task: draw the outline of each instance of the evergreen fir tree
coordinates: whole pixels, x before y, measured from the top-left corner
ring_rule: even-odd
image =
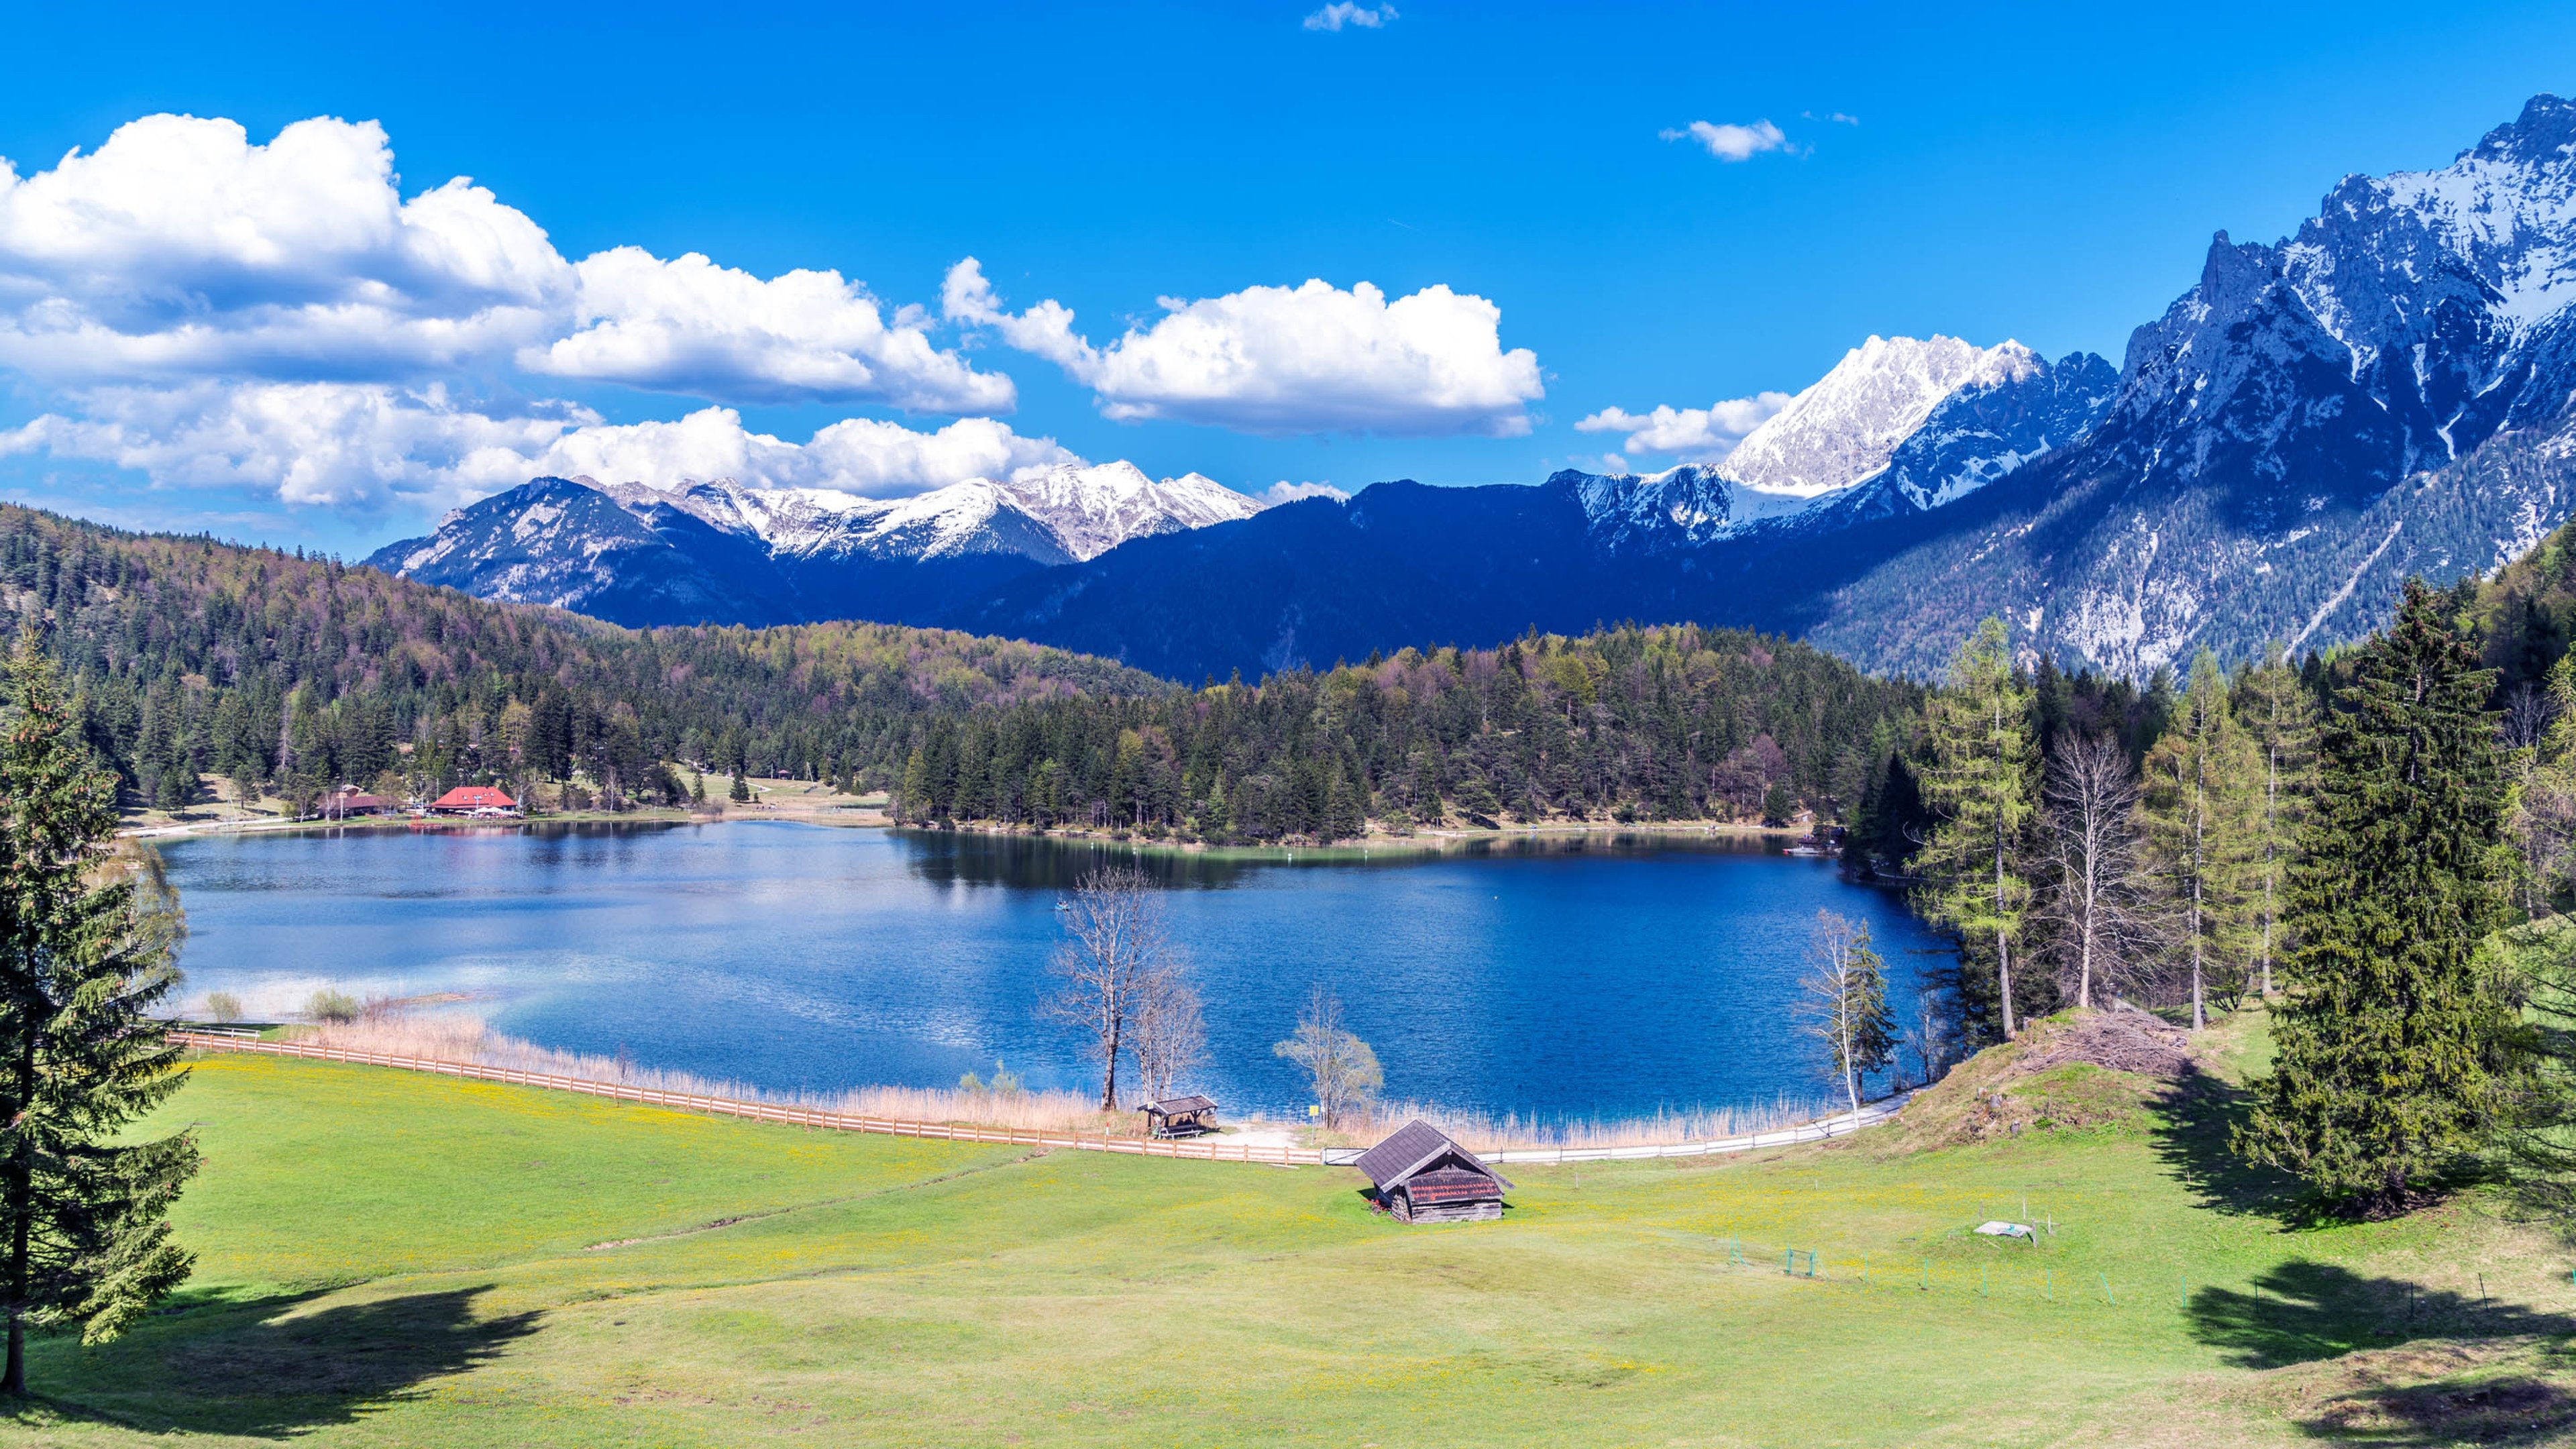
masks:
[[[2177,701],[2165,735],[2152,747],[2145,765],[2141,808],[2149,849],[2183,930],[2179,950],[2187,962],[2194,1030],[2206,1027],[2208,984],[2214,973],[2241,984],[2248,976],[2259,900],[2255,877],[2260,800],[2255,788],[2258,769],[2251,744],[2230,713],[2224,675],[2206,648],[2194,659],[2187,687]]]
[[[2031,889],[2024,861],[2027,831],[2035,810],[2036,750],[2030,733],[2031,687],[2016,675],[2003,622],[1991,616],[1964,642],[1949,668],[1947,680],[1927,701],[1919,789],[1936,822],[1914,860],[1913,869],[1927,881],[1917,897],[1924,917],[1954,934],[1960,942],[1962,996],[1973,1009],[1989,978],[2005,1038],[2017,1034],[2015,964]]]
[[[2255,959],[2260,993],[2267,999],[2275,993],[2275,965],[2283,945],[2279,924],[2285,876],[2313,785],[2317,721],[2313,695],[2287,660],[2283,647],[2276,641],[2267,646],[2262,663],[2245,673],[2236,687],[2233,707],[2258,759],[2260,798],[2254,829]]]
[[[1859,1112],[1863,1079],[1870,1074],[1894,1063],[1898,1034],[1887,1003],[1884,964],[1875,950],[1867,923],[1820,909],[1811,932],[1808,973],[1802,982],[1801,1028],[1816,1045],[1830,1074],[1845,1090],[1851,1111]]]
[[[169,1241],[166,1211],[198,1164],[197,1148],[186,1133],[140,1144],[123,1140],[123,1129],[167,1097],[185,1076],[178,1055],[148,1014],[178,983],[171,955],[179,920],[164,888],[147,899],[106,857],[116,829],[114,778],[97,766],[71,726],[55,675],[31,633],[22,637],[8,666],[9,704],[0,721],[0,1256],[0,1287],[7,1316],[6,1362],[0,1392],[23,1395],[25,1332],[79,1328],[86,1343],[114,1338],[186,1277],[192,1257]]]
[[[2496,1104],[2491,1054],[2513,1020],[2478,952],[2505,912],[2495,856],[2503,828],[2504,787],[2486,700],[2493,679],[2447,614],[2447,597],[2411,580],[2391,629],[2356,652],[2353,677],[2321,731],[2319,780],[2300,853],[2290,869],[2284,923],[2293,942],[2283,959],[2290,992],[2275,1022],[2276,1062],[2239,1150],[2303,1176],[2325,1198],[2349,1211],[2398,1211],[2448,1163],[2475,1143]]]

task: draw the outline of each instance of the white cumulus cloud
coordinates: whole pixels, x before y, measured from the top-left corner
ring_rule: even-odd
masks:
[[[1365,432],[1415,436],[1474,434],[1514,437],[1530,430],[1525,404],[1544,395],[1537,360],[1529,349],[1502,349],[1497,305],[1438,284],[1394,300],[1366,281],[1344,290],[1316,278],[1296,287],[1257,286],[1202,300],[1160,299],[1166,315],[1098,348],[1073,329],[1073,313],[1050,299],[1015,315],[1005,310],[973,257],[953,268],[943,290],[943,308],[950,321],[993,328],[1009,345],[1048,359],[1094,391],[1104,415],[1118,420],[1170,419],[1266,434]]]
[[[1791,401],[1790,393],[1766,391],[1748,397],[1719,401],[1706,408],[1657,407],[1642,416],[1614,407],[1588,415],[1574,424],[1578,431],[1626,433],[1623,450],[1627,455],[1675,454],[1684,462],[1714,462],[1724,457],[1748,434]]]
[[[851,419],[827,425],[802,444],[749,430],[731,408],[707,407],[676,420],[611,425],[581,407],[545,403],[511,415],[493,415],[457,401],[441,386],[409,389],[379,383],[205,384],[170,389],[110,388],[83,393],[77,415],[51,413],[0,434],[0,455],[41,452],[137,470],[158,487],[233,487],[268,493],[287,504],[381,508],[394,504],[443,509],[548,474],[667,484],[727,476],[752,485],[829,487],[880,497],[907,494],[979,477],[1005,477],[1024,469],[1081,460],[1051,439],[1023,437],[998,420],[969,417],[928,432],[877,420]]]
[[[286,504],[375,508],[407,501],[442,507],[525,480],[527,460],[594,418],[582,410],[557,408],[498,418],[458,404],[439,386],[411,390],[378,383],[202,383],[174,389],[108,388],[82,394],[78,416],[48,414],[0,435],[0,454],[40,451],[137,470],[160,487],[234,487],[271,494]]]
[[[1318,482],[1295,482],[1280,480],[1254,495],[1265,507],[1317,497],[1327,498],[1337,501],[1346,501],[1350,495],[1345,491],[1328,483]]]
[[[1696,120],[1684,128],[1664,130],[1658,134],[1666,141],[1689,139],[1703,146],[1711,156],[1728,163],[1743,162],[1761,153],[1788,149],[1787,137],[1779,127],[1766,119],[1747,125]]]
[[[230,120],[157,115],[123,125],[94,154],[71,153],[52,169],[24,177],[0,159],[0,363],[46,379],[110,381],[223,374],[280,377],[378,375],[449,366],[541,332],[568,295],[572,274],[535,222],[462,177],[403,201],[381,127],[324,118],[296,122],[263,147]]]
[[[850,419],[827,425],[802,445],[746,429],[733,409],[705,408],[676,421],[587,426],[569,431],[533,460],[541,472],[670,486],[685,480],[728,477],[753,486],[833,488],[872,497],[901,496],[975,478],[1006,478],[1024,469],[1084,461],[1049,438],[1019,436],[1004,422],[980,418],[961,419],[929,433],[878,420]]]
[[[462,177],[404,198],[389,137],[377,123],[318,118],[295,122],[261,145],[234,121],[156,114],[119,127],[101,147],[25,176],[0,159],[0,365],[63,387],[247,380],[410,382],[443,373],[521,369],[732,402],[875,402],[920,412],[992,413],[1012,408],[1012,383],[932,344],[918,311],[892,310],[839,272],[798,270],[765,280],[691,254],[667,261],[627,246],[568,263],[534,220]]]
[[[1016,400],[1009,378],[975,370],[952,350],[937,349],[919,326],[888,323],[877,300],[835,271],[796,270],[767,281],[693,253],[665,261],[633,246],[593,254],[577,265],[577,327],[569,336],[521,351],[520,364],[531,372],[623,383],[656,391],[761,401],[878,401],[911,410],[957,413],[1008,412]]]
[[[1303,28],[1312,31],[1339,32],[1347,26],[1368,29],[1377,29],[1399,18],[1397,8],[1390,3],[1368,8],[1345,0],[1337,0],[1303,17]]]

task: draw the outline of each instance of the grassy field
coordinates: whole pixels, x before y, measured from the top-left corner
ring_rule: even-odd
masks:
[[[109,1349],[45,1340],[31,1357],[38,1404],[0,1422],[0,1440],[73,1446],[297,1440],[328,1445],[1017,1444],[2199,1444],[2557,1442],[2576,1430],[2571,1255],[2479,1194],[2392,1224],[2296,1227],[2277,1184],[2233,1166],[2220,1148],[2237,1096],[2213,1078],[2140,1113],[2129,1080],[2078,1065],[2026,1080],[2019,1111],[2073,1123],[1927,1151],[1942,1121],[1749,1160],[1522,1169],[1502,1224],[1407,1229],[1369,1211],[1355,1175],[821,1135],[371,1069],[216,1056],[166,1111],[201,1133],[208,1165],[178,1215],[200,1268],[182,1300]],[[2022,1212],[2057,1226],[2037,1248],[1973,1238],[1975,1222]],[[1816,1250],[1821,1276],[1784,1276],[1786,1249]],[[1963,1091],[1944,1110],[1984,1111]]]

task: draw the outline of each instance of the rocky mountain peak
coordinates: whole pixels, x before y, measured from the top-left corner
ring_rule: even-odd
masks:
[[[1883,470],[1896,446],[1915,433],[1940,402],[1964,386],[2019,379],[2039,364],[2036,355],[2015,341],[1984,349],[1960,339],[1937,335],[1928,339],[1872,336],[1755,430],[1718,465],[1722,475],[1751,489],[1811,498],[1855,485]]]

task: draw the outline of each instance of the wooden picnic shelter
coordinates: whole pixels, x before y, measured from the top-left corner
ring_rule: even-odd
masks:
[[[1150,1136],[1156,1138],[1177,1138],[1201,1135],[1215,1130],[1214,1117],[1218,1104],[1206,1096],[1196,1094],[1146,1102],[1142,1107]]]
[[[1399,1221],[1410,1223],[1500,1220],[1504,1195],[1513,1185],[1461,1145],[1426,1122],[1416,1118],[1361,1155],[1355,1164],[1375,1185],[1381,1202]]]

